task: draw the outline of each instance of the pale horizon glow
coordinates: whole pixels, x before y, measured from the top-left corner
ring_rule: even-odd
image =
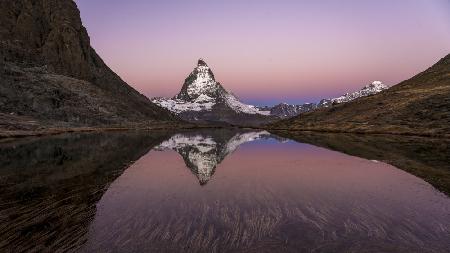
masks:
[[[342,1],[292,1],[288,0],[274,1],[232,0],[228,1],[208,0],[183,1],[179,0],[156,1],[136,0],[125,1],[115,0],[75,0],[81,12],[82,20],[89,33],[92,46],[110,67],[135,89],[149,97],[163,96],[171,97],[178,93],[186,77],[192,70],[198,58],[203,58],[212,69],[217,79],[226,89],[230,90],[245,102],[260,105],[270,105],[282,102],[294,103],[317,102],[320,98],[333,97],[356,90],[374,80],[380,80],[389,85],[394,85],[426,69],[450,52],[450,1],[445,0],[377,1],[346,0]]]

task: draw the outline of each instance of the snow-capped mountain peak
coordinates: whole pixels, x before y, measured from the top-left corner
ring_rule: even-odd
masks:
[[[220,83],[216,81],[213,73],[211,69],[203,59],[199,59],[197,65],[185,80],[180,92],[173,99],[159,98],[152,99],[153,102],[175,113],[185,120],[196,121],[200,120],[213,121],[225,121],[232,123],[241,122],[243,117],[253,117],[255,121],[267,121],[267,119],[260,116],[269,116],[270,112],[260,110],[257,107],[243,103],[234,95],[225,89]]]
[[[372,83],[367,85],[360,90],[363,91],[369,91],[374,93],[378,92],[382,92],[381,91],[389,88],[388,86],[384,84],[380,81],[373,81]]]
[[[290,105],[285,102],[271,107],[259,107],[243,103],[231,91],[227,91],[219,82],[217,82],[213,73],[206,61],[200,58],[193,70],[185,80],[179,93],[174,97],[170,99],[166,98],[153,98],[152,101],[156,104],[167,109],[176,114],[181,118],[188,121],[221,122],[225,122],[233,124],[254,125],[264,124],[278,119],[291,117],[320,108],[351,101],[358,98],[375,94],[389,88],[380,81],[374,81],[356,92],[348,93],[336,98],[323,99],[318,103],[307,103],[300,105]]]
[[[180,92],[175,98],[177,99],[181,99],[192,102],[198,98],[201,97],[200,101],[207,102],[211,102],[211,99],[206,98],[213,98],[221,87],[219,83],[215,79],[214,75],[212,71],[203,59],[199,59],[197,65],[194,69],[189,75],[186,79]]]
[[[207,63],[205,62],[203,58],[200,58],[198,61],[197,66],[204,66],[208,67]]]
[[[365,86],[361,89],[358,91],[351,93],[347,93],[339,97],[331,99],[331,104],[337,104],[351,101],[357,98],[358,98],[375,94],[380,92],[386,89],[388,89],[388,86],[384,84],[380,81],[373,81],[373,82]]]

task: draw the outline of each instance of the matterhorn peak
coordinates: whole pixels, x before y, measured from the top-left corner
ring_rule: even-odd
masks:
[[[216,116],[211,114],[212,111],[216,111],[233,119],[229,121],[240,122],[240,118],[246,115],[259,115],[270,116],[270,111],[261,111],[255,106],[242,103],[235,95],[225,89],[220,83],[216,81],[213,73],[211,69],[206,63],[204,59],[200,58],[192,71],[185,80],[180,92],[176,96],[171,99],[159,98],[152,99],[153,102],[183,117],[187,120],[191,120],[196,121],[205,119],[211,121],[224,121]],[[267,119],[258,117],[251,117],[256,121],[264,121]]]
[[[213,73],[204,60],[200,58],[197,63],[197,65],[189,75],[186,79],[180,92],[176,97],[177,99],[181,99],[185,101],[196,102],[198,98],[203,102],[211,102],[217,97],[217,93],[220,89],[220,85],[216,81]]]
[[[205,59],[201,58],[198,60],[197,66],[203,66],[208,67],[208,66],[204,60]]]

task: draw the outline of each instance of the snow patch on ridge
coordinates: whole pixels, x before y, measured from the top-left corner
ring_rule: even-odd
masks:
[[[209,97],[211,99],[207,101],[205,97],[199,97],[201,101],[190,102],[179,99],[175,99],[157,98],[152,99],[152,102],[177,114],[180,113],[187,111],[210,111],[215,104],[215,101]]]
[[[255,106],[242,103],[236,97],[231,94],[227,93],[225,97],[225,101],[230,108],[239,113],[256,114],[264,115],[268,116],[270,115],[270,111],[265,111],[261,110]]]
[[[268,138],[272,135],[269,132],[265,131],[261,131],[257,132],[253,132],[241,133],[237,134],[234,136],[227,142],[226,147],[226,153],[229,154],[233,152],[241,145],[245,143],[250,142],[257,140],[259,140],[264,138]]]
[[[153,149],[161,151],[167,149],[177,150],[178,149],[190,146],[196,147],[199,151],[205,153],[210,151],[216,147],[217,143],[210,137],[206,137],[199,135],[189,136],[181,134],[176,134]]]
[[[343,103],[351,101],[357,98],[358,98],[375,94],[389,88],[388,86],[384,84],[380,81],[373,81],[372,83],[365,86],[360,90],[352,93],[347,93],[339,97],[331,99],[331,104],[334,103]]]
[[[190,97],[193,97],[200,96],[206,93],[211,93],[217,90],[217,83],[214,79],[210,72],[210,68],[204,65],[200,65],[196,67],[194,71],[197,71],[196,77],[194,81],[187,87],[187,92]]]

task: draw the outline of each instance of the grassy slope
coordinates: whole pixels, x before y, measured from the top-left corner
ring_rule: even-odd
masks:
[[[325,131],[334,132],[377,133],[433,135],[450,135],[450,53],[432,67],[408,80],[402,82],[385,91],[375,95],[358,99],[351,102],[322,109],[269,125],[268,127],[272,129]]]

